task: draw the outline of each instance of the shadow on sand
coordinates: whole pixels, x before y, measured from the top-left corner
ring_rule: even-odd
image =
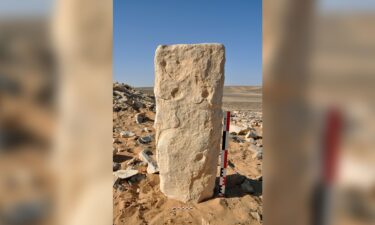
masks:
[[[132,157],[124,155],[114,155],[113,158],[113,162],[120,163],[121,163],[132,158]]]
[[[238,173],[234,174],[232,174],[227,176],[226,188],[225,193],[225,197],[227,198],[242,197],[246,195],[258,196],[262,195],[262,177],[256,180],[250,179]],[[215,193],[215,198],[219,196],[219,177],[216,178]]]

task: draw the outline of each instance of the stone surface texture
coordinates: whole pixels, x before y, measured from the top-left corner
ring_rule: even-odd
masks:
[[[222,127],[222,102],[224,79],[225,49],[222,44],[193,44],[189,45],[181,44],[182,45],[158,46],[155,55],[155,84],[154,89],[156,101],[156,115],[155,119],[157,159],[160,175],[160,189],[167,197],[186,202],[199,202],[212,197],[217,173],[218,157],[220,150]]]

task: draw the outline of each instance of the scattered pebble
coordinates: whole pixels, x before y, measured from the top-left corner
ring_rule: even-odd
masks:
[[[146,118],[144,113],[138,113],[135,115],[135,119],[137,124],[141,124],[141,123],[145,122]]]
[[[232,125],[231,123],[230,128],[230,134],[238,135],[242,135],[246,134],[246,133],[248,129],[248,128],[242,126]]]
[[[146,127],[143,129],[143,131],[148,133],[152,130],[150,130]]]
[[[247,138],[251,138],[256,139],[258,136],[256,132],[252,130],[250,130],[246,135],[245,137]]]
[[[138,142],[141,144],[147,144],[151,142],[152,140],[152,136],[148,135],[150,136],[146,136],[138,138]]]
[[[139,173],[138,170],[128,169],[126,170],[119,170],[113,173],[115,176],[121,179],[126,179],[134,176],[138,174]]]
[[[122,131],[121,133],[120,131],[120,136],[126,138],[127,138],[135,136],[135,133],[134,133],[130,131]]]
[[[155,109],[155,99],[154,97],[139,91],[126,84],[116,82],[116,83],[113,84],[113,111],[115,112],[128,111],[134,112],[139,111],[140,107],[141,108]]]
[[[243,139],[237,136],[232,136],[232,140],[238,143],[242,143],[245,141]]]
[[[257,142],[253,139],[255,138],[249,137],[246,136],[246,139],[249,143],[254,144]]]
[[[147,173],[152,174],[159,172],[159,170],[156,162],[151,156],[152,153],[151,152],[149,149],[145,149],[139,153],[139,157],[145,164],[146,162],[147,168]]]

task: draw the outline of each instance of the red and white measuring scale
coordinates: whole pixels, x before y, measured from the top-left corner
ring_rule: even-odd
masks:
[[[224,112],[223,129],[222,143],[221,154],[221,166],[220,171],[219,190],[219,196],[224,197],[225,193],[226,181],[226,170],[228,163],[227,164],[228,148],[228,142],[230,123],[230,113],[231,112],[228,111]]]
[[[339,110],[333,107],[327,110],[325,117],[325,121],[322,141],[322,148],[319,156],[322,161],[320,175],[314,191],[313,200],[313,208],[312,225],[323,225],[332,224],[334,219],[332,211],[332,207],[334,200],[334,196],[333,192],[337,176],[338,162],[340,151],[340,142],[343,126],[343,116]]]

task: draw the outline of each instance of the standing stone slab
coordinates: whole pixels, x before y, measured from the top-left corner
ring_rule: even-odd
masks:
[[[222,101],[224,78],[225,48],[222,44],[194,44],[192,45],[184,45],[158,46],[155,55],[155,85],[154,89],[156,100],[156,115],[155,119],[157,162],[159,166],[160,176],[160,190],[168,197],[185,202],[190,201],[199,202],[205,199],[212,197],[215,183],[222,128]]]

